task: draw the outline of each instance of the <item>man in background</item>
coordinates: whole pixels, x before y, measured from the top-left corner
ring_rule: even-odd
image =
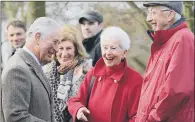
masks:
[[[16,49],[23,47],[25,43],[26,31],[26,27],[25,23],[19,20],[14,20],[10,22],[7,26],[7,38],[8,40],[3,42],[2,45],[1,54],[2,52],[2,70],[3,68],[7,63],[8,59],[15,53]]]
[[[102,31],[103,27],[103,17],[99,12],[95,11],[85,11],[82,16],[79,18],[79,22],[81,27],[82,34],[84,39],[83,42],[82,42],[87,52],[90,56],[90,57],[93,61],[93,66],[94,66],[101,56],[100,39],[100,35]]]

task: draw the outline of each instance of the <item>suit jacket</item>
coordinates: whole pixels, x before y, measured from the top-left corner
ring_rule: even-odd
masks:
[[[2,114],[5,122],[53,122],[53,107],[52,94],[51,89],[43,72],[41,67],[35,60],[32,56],[22,49],[18,49],[15,54],[15,55],[12,56],[8,62],[9,66],[8,64],[3,71],[2,76],[2,98],[1,96],[2,104]]]

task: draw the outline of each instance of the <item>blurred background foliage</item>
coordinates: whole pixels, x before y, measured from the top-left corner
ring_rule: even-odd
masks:
[[[41,1],[27,2],[14,2],[8,1],[10,2],[1,2],[2,9],[3,13],[8,21],[10,21],[14,19],[18,16],[20,17],[20,20],[24,21],[27,25],[32,23],[37,17],[45,16],[46,15],[45,10],[45,1]],[[19,13],[20,15],[18,15]]]
[[[125,30],[129,34],[131,41],[131,47],[128,53],[127,60],[128,58],[128,64],[133,68],[142,74],[144,73],[146,66],[150,53],[150,47],[152,42],[146,34],[146,30],[152,28],[146,21],[146,9],[143,7],[141,2],[127,1],[129,2],[119,2],[114,4],[120,4],[123,6],[121,7],[112,6],[110,2],[106,3],[107,2],[88,2],[89,4],[87,9],[93,9],[100,11],[104,17],[104,27],[111,26],[118,26]],[[66,25],[69,21],[73,20],[76,22],[75,26],[79,28],[79,25],[77,21],[79,15],[82,10],[86,9],[86,5],[84,3],[88,3],[84,1],[83,4],[77,4],[74,2],[47,2],[43,1],[19,2],[9,2],[3,1],[5,2],[1,2],[1,8],[2,10],[1,15],[1,19],[5,21],[9,21],[13,19],[18,18],[26,23],[27,27],[38,17],[44,16],[48,16],[58,20],[61,19],[61,23]],[[184,15],[186,19],[191,30],[194,32],[194,4],[193,0],[188,2],[184,2]],[[69,9],[78,8],[71,14],[76,16],[69,17],[65,14]],[[50,12],[46,12],[50,6],[51,9]]]

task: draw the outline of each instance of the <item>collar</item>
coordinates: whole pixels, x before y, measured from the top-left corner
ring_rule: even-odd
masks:
[[[117,66],[112,68],[109,68],[109,70],[113,70],[111,74],[110,73],[110,77],[107,73],[107,69],[108,71],[107,67],[108,68],[105,64],[102,57],[101,57],[96,64],[94,68],[94,76],[108,76],[113,79],[115,80],[113,81],[117,81],[117,82],[121,80],[125,72],[127,67],[127,63],[126,59]],[[116,69],[117,67],[117,71]]]
[[[83,44],[92,43],[94,43],[91,45],[97,44],[99,41],[100,40],[96,38],[100,38],[100,34],[102,33],[102,30],[94,36],[90,38],[86,39],[83,40]],[[95,40],[95,41],[94,42],[94,40]]]
[[[47,92],[50,99],[50,103],[52,101],[51,92],[49,85],[47,82],[47,79],[43,72],[42,68],[39,64],[33,57],[29,52],[33,53],[31,51],[27,52],[29,51],[25,51],[27,50],[25,49],[29,50],[26,48],[27,49],[19,48],[18,50],[17,48],[16,55],[20,56],[27,65],[32,68],[32,69],[37,77],[39,78]]]
[[[38,59],[31,50],[30,50],[24,46],[23,49],[24,50],[32,56],[39,65],[41,65]]]
[[[162,45],[163,44],[169,40],[172,36],[173,35],[178,31],[184,28],[187,28],[187,22],[186,24],[185,19],[182,18],[182,19],[178,21],[174,24],[167,30],[160,30],[155,32],[150,30],[147,31],[147,33],[149,36],[154,42],[155,43]]]

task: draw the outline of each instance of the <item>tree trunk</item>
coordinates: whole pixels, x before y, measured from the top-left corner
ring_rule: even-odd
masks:
[[[143,25],[145,29],[151,29],[151,26],[147,23],[146,19],[147,17],[146,13],[137,6],[134,2],[130,1],[127,2],[130,7],[131,7],[131,11],[135,12],[136,13],[140,13],[135,15],[137,16],[135,16],[137,19],[137,21],[141,22],[139,23]]]
[[[184,2],[184,12],[183,13],[186,18],[186,20],[188,24],[189,27],[193,33],[195,33],[194,30],[194,9],[193,11],[194,2],[192,1],[187,1],[189,2]]]
[[[4,4],[4,6],[3,10],[7,16],[8,20],[16,19],[16,14],[17,16],[18,10],[19,8],[23,7],[23,2],[4,2],[1,4]]]
[[[34,2],[29,2],[28,4],[28,8],[27,12],[26,21],[28,25],[32,23],[36,18],[45,16],[46,12],[45,14],[45,1],[32,1]]]

